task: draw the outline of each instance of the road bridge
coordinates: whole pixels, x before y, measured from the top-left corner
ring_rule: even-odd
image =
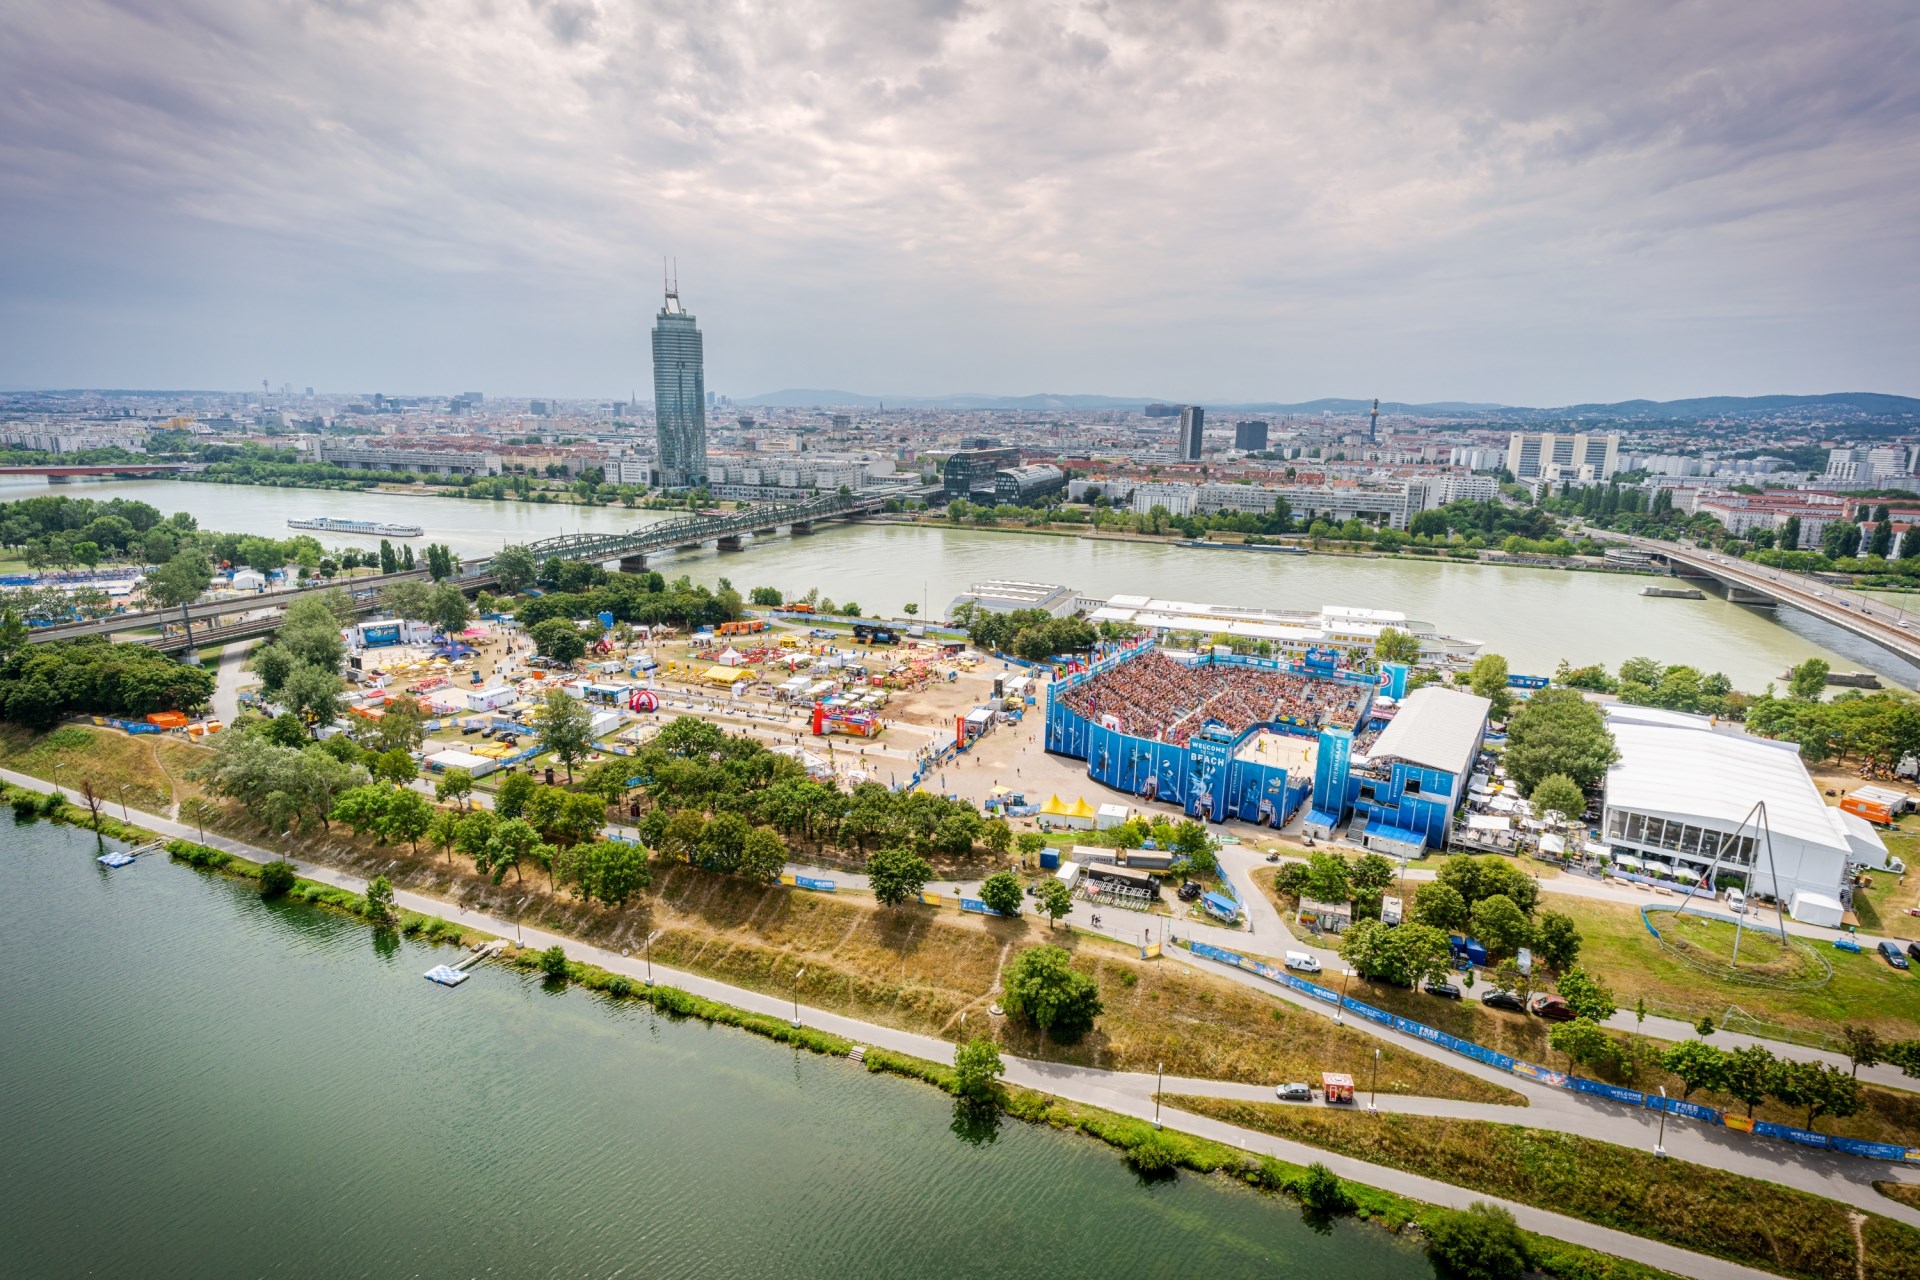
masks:
[[[1735,603],[1788,605],[1879,645],[1906,660],[1920,665],[1920,615],[1813,576],[1762,565],[1688,544],[1629,537],[1626,541],[1681,576],[1713,579],[1724,586]]]
[[[270,634],[277,629],[286,606],[303,597],[326,592],[344,591],[360,611],[375,609],[380,588],[399,581],[428,579],[424,568],[276,591],[201,601],[189,606],[139,611],[33,629],[29,636],[34,643],[99,636],[146,644],[171,653]],[[854,518],[878,509],[894,494],[833,494],[802,502],[777,504],[713,516],[694,516],[642,526],[623,532],[563,535],[525,545],[538,565],[555,558],[571,561],[618,564],[627,571],[644,570],[647,555],[717,543],[726,550],[744,550],[747,535],[770,535],[783,526],[802,533],[824,520]],[[496,585],[491,558],[464,564],[451,580],[468,593]]]
[[[68,477],[148,475],[201,470],[202,464],[176,463],[155,463],[133,464],[113,463],[115,464],[67,465],[59,464],[6,466],[0,467],[0,476],[40,475],[56,479]]]

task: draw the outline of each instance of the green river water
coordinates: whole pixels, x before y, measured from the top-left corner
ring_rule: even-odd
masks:
[[[654,556],[652,567],[712,585],[725,575],[740,589],[768,584],[796,596],[815,586],[838,602],[857,601],[866,613],[899,616],[905,604],[917,604],[922,618],[944,618],[954,596],[975,582],[996,577],[1065,584],[1092,598],[1139,594],[1199,603],[1313,609],[1332,604],[1396,610],[1507,656],[1514,672],[1549,675],[1559,660],[1610,667],[1637,654],[1725,673],[1738,688],[1757,692],[1805,657],[1823,657],[1837,670],[1870,669],[1912,689],[1920,670],[1876,646],[1798,611],[1734,605],[1717,593],[1698,601],[1641,596],[1650,577],[1441,563],[1413,559],[1287,555],[938,527],[828,524],[809,537],[776,536],[740,552],[701,551]],[[428,532],[414,547],[441,540],[463,557],[482,558],[502,546],[576,531],[611,532],[671,516],[625,509],[164,481],[122,481],[54,486],[38,479],[0,483],[0,502],[52,492],[101,499],[117,496],[149,502],[163,511],[190,510],[204,528],[286,537],[288,518],[317,516],[418,523]],[[377,545],[378,539],[326,535],[327,545]]]
[[[1147,1186],[1104,1145],[1007,1121],[986,1142],[956,1137],[949,1100],[931,1089],[698,1023],[682,1023],[490,965],[454,991],[419,976],[454,951],[376,935],[354,921],[309,907],[263,903],[245,886],[151,857],[112,873],[95,864],[92,837],[68,828],[8,825],[0,865],[8,979],[0,991],[0,1272],[17,1277],[840,1277],[1254,1276],[1352,1280],[1431,1275],[1421,1252],[1375,1228],[1347,1220],[1316,1231],[1292,1204],[1191,1175]]]

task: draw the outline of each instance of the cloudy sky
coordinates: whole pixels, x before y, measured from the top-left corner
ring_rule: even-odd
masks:
[[[889,394],[1085,392],[1214,400],[1371,396],[1548,404],[1639,396],[1862,390],[1920,392],[1920,8],[1908,1],[1392,0],[1087,0],[0,0],[0,386],[275,387],[616,397],[651,381],[645,336],[659,302],[662,255],[676,256],[683,295],[707,334],[709,388],[742,396],[795,386]]]

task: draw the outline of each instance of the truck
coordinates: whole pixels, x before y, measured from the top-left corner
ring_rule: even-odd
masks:
[[[1302,951],[1296,951],[1290,950],[1285,953],[1285,966],[1290,969],[1308,973],[1317,973],[1321,971],[1321,966],[1317,959],[1310,954]]]

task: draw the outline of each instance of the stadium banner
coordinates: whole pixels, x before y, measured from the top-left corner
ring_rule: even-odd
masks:
[[[959,901],[960,907],[964,911],[993,916],[1004,916],[1005,914],[990,907],[982,900],[964,897],[960,897]]]
[[[792,887],[821,892],[836,892],[836,882],[832,880],[798,875],[791,873],[783,873],[780,877],[780,883]]]
[[[1755,1121],[1752,1131],[1763,1136],[1774,1137],[1814,1147],[1826,1148],[1830,1146],[1832,1141],[1829,1136],[1811,1131],[1764,1121]]]
[[[918,901],[924,905],[938,907],[943,904],[943,897],[937,893],[922,892],[918,895]]]

